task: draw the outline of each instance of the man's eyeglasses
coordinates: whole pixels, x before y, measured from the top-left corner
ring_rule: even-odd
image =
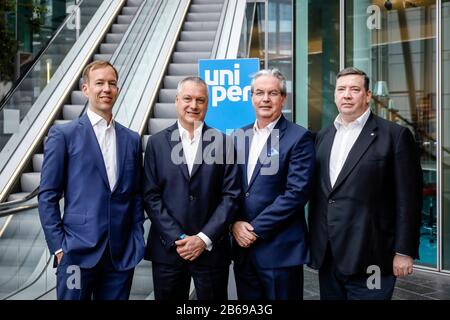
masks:
[[[257,90],[253,92],[253,95],[259,99],[263,99],[265,97],[266,93],[271,100],[275,99],[281,96],[281,92],[277,90],[268,91],[268,92],[260,90]]]

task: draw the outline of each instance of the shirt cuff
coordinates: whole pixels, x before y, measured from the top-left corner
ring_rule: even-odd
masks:
[[[64,251],[61,249],[63,248],[57,250],[57,252],[56,250],[54,254],[56,255]]]
[[[411,257],[409,255],[403,254],[396,252],[396,255],[407,257]]]
[[[206,245],[206,249],[207,251],[211,251],[213,247],[213,246],[212,242],[208,236],[207,236],[202,232],[200,232],[196,235],[202,239]]]

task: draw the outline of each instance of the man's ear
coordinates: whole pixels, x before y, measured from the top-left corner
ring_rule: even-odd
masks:
[[[82,86],[82,91],[85,96],[88,97],[88,87],[87,83],[83,83]]]

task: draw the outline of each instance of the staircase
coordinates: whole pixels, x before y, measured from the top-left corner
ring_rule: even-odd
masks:
[[[182,28],[181,34],[178,40],[160,90],[157,101],[153,107],[152,114],[148,122],[147,131],[143,138],[143,148],[145,149],[149,136],[154,134],[168,127],[176,122],[177,114],[175,104],[175,100],[178,82],[188,76],[198,76],[198,59],[209,59],[212,53],[214,41],[219,23],[224,0],[193,0],[190,6]]]

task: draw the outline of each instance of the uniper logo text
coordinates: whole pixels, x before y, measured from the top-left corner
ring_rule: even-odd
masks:
[[[205,70],[205,82],[210,86],[211,92],[211,103],[212,107],[217,107],[219,102],[223,101],[227,99],[232,102],[248,101],[250,96],[251,86],[249,85],[242,88],[240,86],[240,75],[239,64],[234,64],[234,70]]]

